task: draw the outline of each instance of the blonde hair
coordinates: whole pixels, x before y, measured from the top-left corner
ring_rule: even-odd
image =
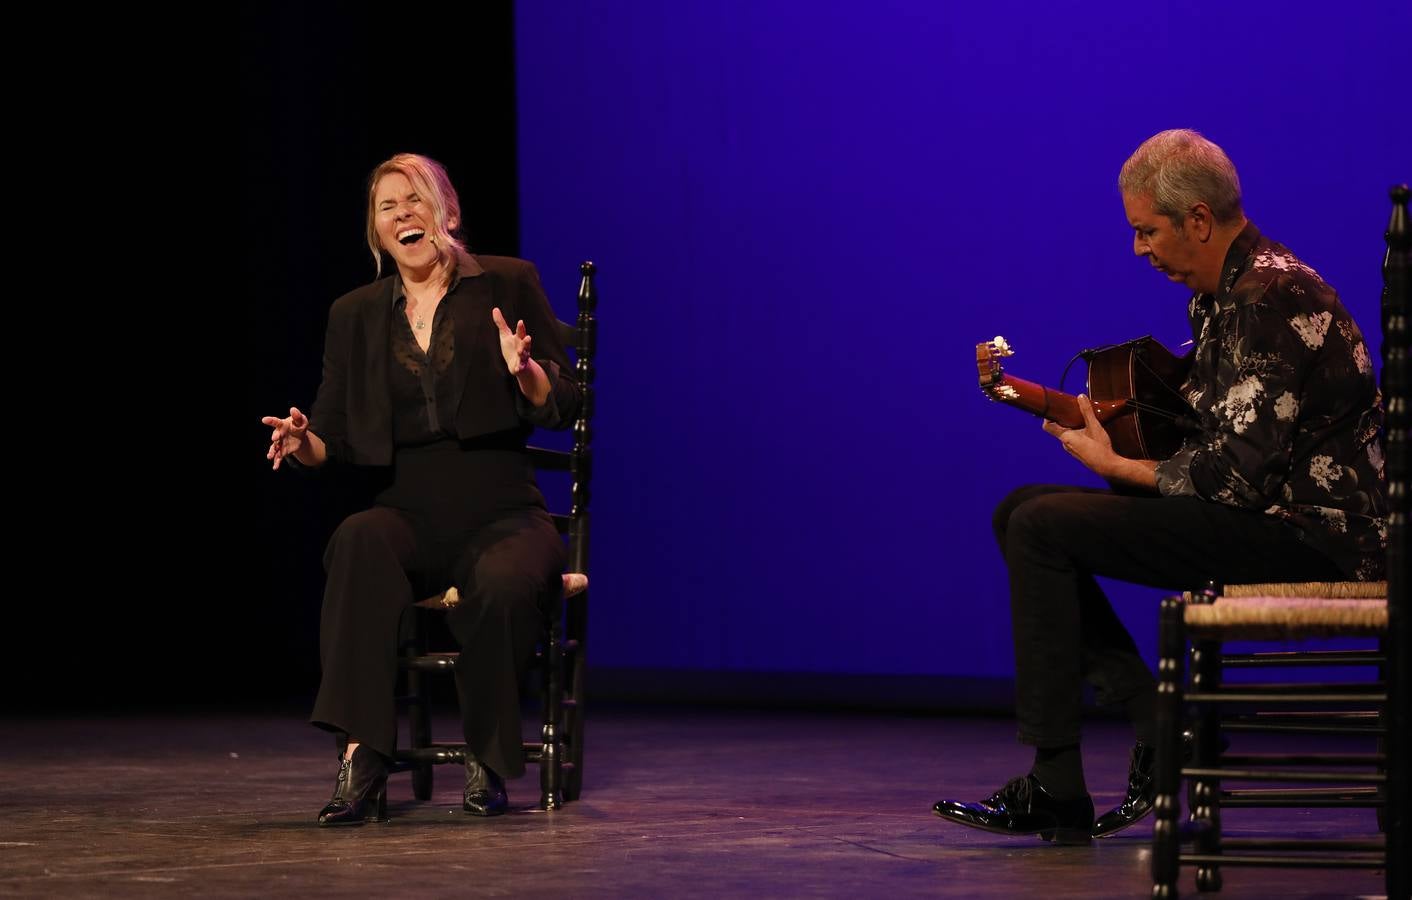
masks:
[[[458,196],[444,167],[434,159],[418,154],[400,153],[380,164],[374,169],[369,179],[366,224],[366,240],[374,258],[377,275],[381,275],[383,250],[376,231],[376,190],[381,178],[393,173],[400,173],[410,181],[415,192],[431,207],[433,220],[430,238],[440,251],[446,251],[442,264],[448,284],[456,265],[456,251],[467,252],[464,243],[458,238],[461,222],[461,210]]]
[[[1194,130],[1174,129],[1161,132],[1144,141],[1124,164],[1119,174],[1119,186],[1123,195],[1146,195],[1152,197],[1153,209],[1180,227],[1187,213],[1199,202],[1205,202],[1211,209],[1216,222],[1226,224],[1239,220],[1242,215],[1241,190],[1235,167],[1222,149]]]

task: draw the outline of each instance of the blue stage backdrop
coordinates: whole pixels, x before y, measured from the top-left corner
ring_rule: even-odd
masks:
[[[1005,572],[990,533],[990,512],[1010,488],[1029,481],[1097,483],[1024,413],[989,403],[976,389],[974,343],[1001,333],[1017,348],[1010,370],[1051,385],[1075,350],[1150,333],[1174,349],[1187,339],[1184,287],[1167,283],[1134,255],[1115,182],[1119,166],[1142,139],[1167,127],[1195,127],[1225,148],[1241,172],[1248,215],[1335,284],[1376,347],[1387,186],[1412,174],[1404,73],[1412,6],[1359,4],[1055,3],[519,2],[516,25],[523,254],[538,262],[560,316],[572,316],[577,260],[590,256],[600,264],[601,318],[591,660],[601,666],[728,671],[1004,676],[1012,671]],[[1120,614],[1151,658],[1158,590],[1121,587],[1112,592]]]

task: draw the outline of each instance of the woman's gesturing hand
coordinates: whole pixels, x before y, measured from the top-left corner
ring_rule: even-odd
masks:
[[[273,429],[270,446],[267,453],[267,459],[272,460],[272,468],[277,470],[285,457],[295,455],[304,444],[309,425],[307,417],[295,407],[290,407],[290,416],[283,418],[268,416],[261,419],[262,423]]]
[[[529,363],[532,338],[527,332],[524,321],[520,319],[514,331],[510,329],[500,309],[497,307],[492,310],[492,317],[499,331],[500,344],[504,358],[510,373],[517,375],[524,371]]]

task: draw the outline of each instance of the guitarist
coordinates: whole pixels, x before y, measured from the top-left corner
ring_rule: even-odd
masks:
[[[1237,172],[1222,149],[1192,130],[1170,130],[1147,139],[1121,167],[1119,185],[1136,255],[1193,293],[1187,306],[1196,348],[1183,393],[1199,415],[1200,426],[1169,460],[1134,459],[1117,456],[1085,397],[1078,398],[1087,425],[1070,430],[1048,421],[1043,427],[1076,459],[1108,482],[1112,490],[1034,484],[1012,492],[995,511],[994,529],[1008,568],[1015,656],[1019,740],[1036,748],[1033,768],[980,802],[938,801],[933,812],[948,820],[998,833],[1036,834],[1065,844],[1115,834],[1149,814],[1154,797],[1155,681],[1095,580],[1095,575],[1176,591],[1204,584],[1382,578],[1387,500],[1379,431],[1382,413],[1368,346],[1334,290],[1287,249],[1265,237],[1244,215]],[[1096,819],[1079,757],[1081,688],[1087,680],[1101,703],[1124,703],[1136,734],[1125,802]]]

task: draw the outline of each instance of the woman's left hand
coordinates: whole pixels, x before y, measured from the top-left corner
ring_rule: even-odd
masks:
[[[525,371],[529,364],[532,339],[527,333],[524,321],[520,319],[514,331],[510,329],[498,306],[492,310],[492,317],[498,329],[501,349],[510,374],[517,375]]]

